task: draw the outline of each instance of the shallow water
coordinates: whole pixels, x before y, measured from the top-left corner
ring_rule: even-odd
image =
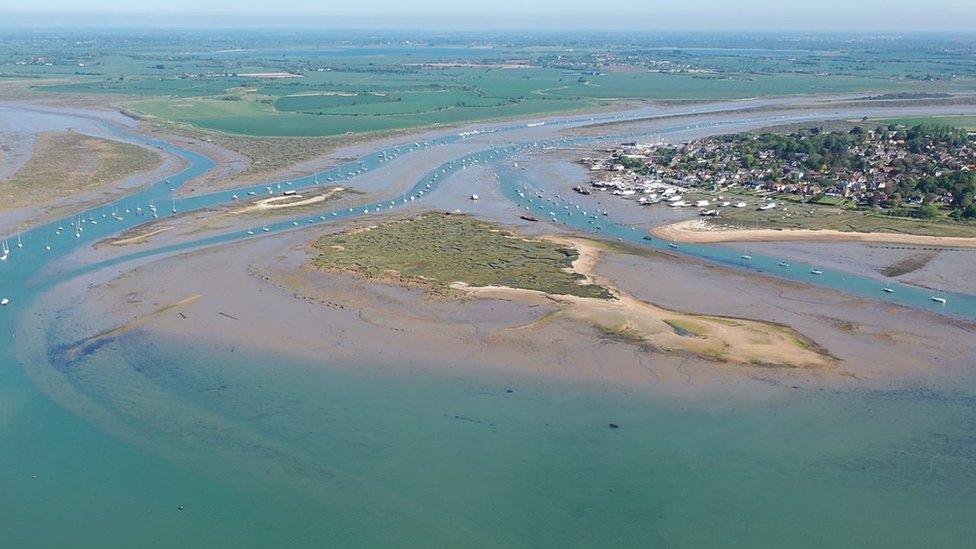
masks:
[[[630,396],[601,386],[548,384],[511,377],[402,375],[411,365],[340,365],[300,361],[202,342],[168,341],[133,332],[72,364],[53,364],[39,381],[65,408],[84,414],[84,421],[55,410],[42,411],[46,436],[15,432],[6,440],[30,458],[5,467],[10,474],[2,497],[16,522],[38,527],[12,531],[15,546],[75,544],[130,546],[150,538],[165,546],[251,546],[319,544],[425,546],[613,545],[740,546],[963,546],[976,534],[976,443],[976,400],[970,380],[965,390],[905,389],[886,391],[801,390],[745,400],[733,390],[718,402]],[[68,336],[72,328],[60,325],[53,332]]]
[[[270,546],[340,544],[344,546],[619,545],[761,546],[766,545],[962,545],[974,535],[976,450],[973,379],[958,382],[955,389],[917,388],[878,392],[795,391],[790,397],[743,398],[733,390],[721,403],[629,396],[604,387],[559,385],[467,373],[453,377],[412,375],[410,365],[314,364],[201,342],[157,340],[135,331],[69,363],[53,352],[86,336],[69,311],[31,306],[56,284],[125,261],[245,238],[232,233],[131,255],[89,266],[56,268],[72,252],[148,219],[133,215],[115,222],[110,213],[154,200],[165,218],[170,189],[210,167],[208,159],[169,147],[191,161],[190,169],[119,204],[90,212],[83,235],[54,240],[55,223],[24,234],[25,251],[15,250],[0,271],[0,289],[13,300],[0,317],[0,333],[9,336],[0,349],[0,539],[14,547],[49,546]],[[827,271],[817,283],[855,293],[874,291],[855,277]],[[177,201],[179,212],[225,203],[245,188]],[[482,163],[558,143],[539,142],[470,156]],[[733,264],[735,255],[721,248],[689,247],[686,252]],[[970,317],[976,313],[971,296],[953,296],[951,312]],[[461,163],[440,166],[414,188],[433,180],[432,189]],[[517,200],[517,178],[502,171],[506,193]],[[642,242],[628,227],[614,225],[610,235]],[[344,178],[353,163],[318,176]],[[295,189],[315,184],[312,177],[294,181]],[[281,222],[272,231],[292,230],[291,222]],[[51,252],[39,252],[46,240],[54,241]],[[363,161],[375,167],[379,158],[372,154]],[[362,215],[359,209],[333,217]],[[374,211],[394,204],[369,204]]]

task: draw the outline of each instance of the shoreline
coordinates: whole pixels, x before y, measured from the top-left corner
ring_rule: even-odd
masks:
[[[976,248],[976,238],[962,237],[947,237],[876,232],[874,233],[841,231],[829,229],[719,229],[700,228],[700,219],[692,219],[652,228],[649,232],[653,236],[675,242],[704,244],[734,242],[845,242],[884,243],[944,247],[949,248]]]
[[[748,392],[756,379],[775,381],[774,385],[846,386],[851,381],[905,380],[933,374],[930,368],[916,369],[966,328],[936,321],[922,340],[914,332],[921,319],[937,320],[916,311],[881,305],[886,321],[879,326],[876,306],[835,293],[788,282],[758,279],[719,268],[701,270],[697,261],[608,253],[598,264],[588,265],[596,254],[582,252],[573,267],[599,280],[614,280],[613,286],[627,294],[627,303],[598,304],[595,309],[554,296],[502,288],[464,288],[472,299],[432,300],[421,289],[370,281],[348,274],[330,274],[301,268],[309,259],[305,235],[291,234],[284,237],[253,240],[249,246],[230,245],[207,251],[197,250],[144,263],[120,276],[110,276],[78,296],[75,310],[84,310],[89,336],[105,332],[193,294],[205,297],[186,307],[186,317],[174,313],[157,316],[140,328],[144,337],[204,337],[227,349],[256,342],[261,350],[317,361],[327,355],[329,364],[356,364],[367,358],[378,373],[462,372],[533,378],[545,383],[566,382],[621,387],[663,395],[701,396],[729,383]],[[741,318],[744,306],[752,307],[750,317],[763,319],[777,328],[788,326],[829,353],[837,362],[826,368],[770,368],[768,363],[725,367],[695,353],[636,341],[630,337],[652,327],[644,317],[649,304],[676,325],[653,327],[668,332],[713,318],[718,330],[731,329],[726,319]],[[899,349],[879,362],[874,340]],[[362,353],[363,346],[380,338],[388,343],[374,353]],[[708,340],[686,337],[686,342],[665,332],[668,342],[703,344]],[[600,330],[599,323],[617,327],[631,323],[632,330]],[[184,279],[179,288],[167,288],[163,280]],[[580,242],[576,235],[559,235],[553,238]],[[470,323],[473,317],[481,319],[477,328]],[[729,286],[724,290],[714,283],[719,280]],[[784,300],[784,286],[792,289]],[[698,313],[684,318],[687,309]],[[403,370],[395,364],[411,364]]]
[[[471,286],[462,282],[455,282],[450,286],[477,297],[501,299],[519,299],[536,304],[556,305],[558,312],[569,318],[590,324],[608,336],[617,336],[640,347],[647,346],[660,352],[692,356],[724,366],[732,365],[822,370],[834,370],[840,362],[825,349],[787,325],[740,317],[718,316],[667,309],[635,297],[621,289],[608,277],[599,275],[596,271],[604,251],[600,244],[580,238],[545,236],[541,238],[569,246],[577,251],[578,256],[569,270],[584,276],[580,283],[598,284],[608,289],[613,296],[612,301],[503,286]]]

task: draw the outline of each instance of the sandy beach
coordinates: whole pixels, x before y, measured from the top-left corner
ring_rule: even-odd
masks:
[[[647,345],[660,352],[686,354],[725,364],[796,368],[826,369],[838,366],[835,359],[815,344],[789,328],[755,320],[684,313],[665,309],[634,297],[616,287],[608,277],[597,274],[597,267],[605,250],[598,243],[580,239],[560,238],[555,240],[577,250],[580,255],[573,264],[572,271],[583,275],[586,282],[595,283],[610,289],[614,299],[602,299],[565,295],[555,295],[539,291],[501,286],[474,287],[459,281],[452,286],[475,296],[498,299],[518,299],[541,305],[548,304],[554,305],[569,318],[589,323],[604,331],[641,346]]]
[[[853,242],[901,244],[921,246],[968,248],[976,248],[976,238],[948,237],[886,233],[882,232],[876,233],[851,232],[834,230],[792,229],[775,230],[771,229],[716,229],[709,227],[705,221],[698,219],[677,222],[652,229],[649,233],[659,238],[676,242],[707,244],[729,242]]]

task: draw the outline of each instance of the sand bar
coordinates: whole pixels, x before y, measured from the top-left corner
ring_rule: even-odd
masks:
[[[852,232],[824,229],[724,229],[710,228],[703,220],[695,219],[666,225],[652,229],[649,233],[659,238],[676,242],[691,243],[756,242],[779,242],[800,241],[823,242],[855,242],[888,243],[929,246],[976,248],[976,238],[931,236],[890,233],[876,233]]]
[[[819,346],[787,326],[763,321],[686,313],[665,309],[634,297],[611,285],[609,280],[596,274],[594,270],[602,253],[598,244],[580,239],[558,238],[553,240],[575,248],[580,253],[570,269],[585,276],[584,281],[609,288],[615,299],[602,299],[569,295],[554,295],[534,290],[496,286],[475,287],[458,282],[451,286],[479,297],[524,300],[535,303],[556,305],[564,316],[592,324],[605,332],[652,348],[661,352],[689,354],[716,361],[738,364],[778,367],[824,369],[836,367],[837,361]]]

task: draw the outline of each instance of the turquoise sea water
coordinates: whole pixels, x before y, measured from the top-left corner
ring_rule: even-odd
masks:
[[[36,402],[17,412],[35,418],[6,433],[2,459],[7,480],[2,495],[4,538],[17,547],[72,545],[132,547],[150,539],[163,547],[334,545],[345,546],[706,546],[771,547],[874,546],[878,547],[963,546],[976,535],[976,443],[976,397],[971,389],[902,389],[887,391],[797,390],[762,400],[730,398],[721,403],[628,395],[611,389],[483,375],[402,375],[400,367],[313,363],[196,342],[149,339],[136,331],[70,365],[54,364],[35,378],[65,409]]]
[[[0,439],[0,545],[13,547],[252,546],[570,546],[961,546],[973,538],[976,521],[976,399],[973,381],[879,391],[800,390],[764,401],[730,395],[723,402],[682,401],[631,395],[600,387],[563,385],[481,375],[408,375],[411,365],[315,364],[202,342],[158,340],[135,331],[67,364],[54,351],[82,337],[70,311],[31,308],[53,285],[113,263],[246,237],[232,233],[66,272],[49,269],[73,250],[147,220],[131,214],[118,222],[108,215],[153,200],[165,218],[171,188],[210,167],[208,159],[171,148],[191,161],[190,169],[126,201],[88,212],[80,238],[52,233],[80,217],[34,229],[0,268],[0,290],[13,300],[0,317]],[[468,157],[465,162],[495,163],[508,197],[522,205],[517,174],[506,172],[502,159],[569,140],[513,145]],[[812,282],[857,294],[875,295],[874,281],[828,271]],[[232,193],[267,192],[260,186],[177,201],[179,212],[230,202]],[[430,192],[466,164],[458,161],[434,169],[409,193]],[[976,312],[972,296],[951,296],[948,313],[973,318]],[[705,247],[682,247],[682,251],[733,265],[731,252]],[[895,297],[912,306],[931,307],[926,294],[900,288]],[[607,220],[605,234],[649,246],[638,235]],[[348,177],[351,164],[318,175],[320,182]],[[325,212],[326,220],[365,214],[357,211]],[[367,205],[373,212],[404,204],[402,200]],[[313,177],[293,181],[295,189],[315,184]],[[363,158],[369,168],[380,163],[376,154]],[[272,231],[293,230],[292,222],[281,222]],[[437,143],[403,146],[404,153]],[[581,223],[560,212],[558,222]],[[40,251],[44,241],[54,241],[51,252]],[[776,260],[756,256],[757,266]]]

